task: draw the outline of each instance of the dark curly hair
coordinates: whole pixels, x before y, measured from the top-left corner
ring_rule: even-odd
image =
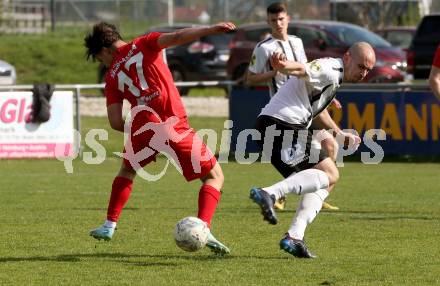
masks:
[[[94,61],[96,55],[101,52],[102,48],[107,47],[107,48],[111,47],[113,43],[117,41],[122,39],[117,29],[114,25],[104,22],[101,22],[94,25],[91,33],[87,34],[84,40],[84,44],[87,50],[86,55],[87,61],[92,57]]]

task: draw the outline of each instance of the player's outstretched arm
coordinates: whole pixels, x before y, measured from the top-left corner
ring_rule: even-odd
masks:
[[[320,127],[327,130],[332,130],[336,133],[340,133],[342,131],[341,130],[334,120],[331,117],[327,109],[325,109],[319,114],[315,117],[314,122],[316,122],[318,125]]]
[[[166,48],[170,46],[180,45],[188,43],[196,40],[204,36],[225,33],[236,29],[236,25],[231,22],[223,22],[208,27],[204,27],[190,28],[180,29],[174,32],[170,33],[163,33],[158,39],[158,45],[162,48]]]
[[[327,109],[323,111],[314,119],[317,124],[321,127],[327,130],[332,130],[337,134],[335,135],[340,136],[348,139],[349,145],[358,146],[361,142],[361,138],[358,136],[354,134],[347,132],[342,131],[336,123],[331,117]]]
[[[270,58],[270,62],[272,67],[282,73],[287,75],[291,75],[299,77],[304,77],[306,76],[305,65],[301,63],[293,61],[290,61],[286,60],[286,58],[284,54],[280,53],[274,53]]]
[[[258,74],[251,72],[248,70],[245,77],[246,81],[246,84],[250,86],[258,84],[267,82],[271,80],[272,78],[276,76],[277,72],[277,70],[273,70],[266,72]]]

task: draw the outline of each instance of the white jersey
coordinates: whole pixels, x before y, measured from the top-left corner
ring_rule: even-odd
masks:
[[[273,38],[272,36],[258,43],[254,49],[250,64],[249,65],[249,71],[256,74],[267,72],[273,70],[270,64],[269,59],[272,54],[276,52],[280,52],[284,53],[288,60],[296,61],[302,63],[306,63],[307,59],[304,50],[302,40],[296,36],[288,35],[288,40],[284,41]],[[287,80],[292,76],[288,76],[278,73],[279,74],[268,83],[270,91],[271,98]]]
[[[331,102],[334,98],[337,90],[342,82],[344,72],[342,59],[329,58],[318,59],[306,64],[306,77],[302,78],[292,77],[286,82],[263,109],[260,115],[265,115],[277,118],[287,123],[309,127],[313,118],[323,111]]]

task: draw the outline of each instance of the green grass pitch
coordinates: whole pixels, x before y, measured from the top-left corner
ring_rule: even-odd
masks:
[[[146,182],[138,177],[130,200],[122,215],[113,241],[109,243],[96,241],[88,236],[88,231],[102,223],[104,219],[112,181],[120,165],[118,158],[110,157],[101,165],[88,165],[79,160],[74,160],[74,174],[67,174],[61,162],[54,160],[0,160],[0,285],[429,285],[440,285],[440,194],[439,183],[440,167],[438,163],[384,163],[377,165],[366,165],[354,162],[348,163],[341,170],[341,180],[328,200],[342,209],[336,212],[322,212],[308,229],[306,236],[310,249],[319,256],[314,260],[297,260],[279,250],[278,242],[287,229],[294,214],[297,197],[288,197],[287,210],[279,213],[280,222],[276,227],[263,222],[256,206],[248,198],[249,187],[269,185],[281,178],[269,164],[240,165],[232,161],[223,165],[226,180],[221,201],[213,222],[213,233],[232,249],[231,255],[223,258],[214,256],[206,249],[193,253],[185,253],[175,246],[172,235],[174,225],[180,218],[196,214],[199,182],[187,183],[174,168],[170,168],[165,177],[156,182]],[[195,118],[190,120],[196,129],[211,128],[221,130],[224,119]],[[91,128],[109,128],[105,118],[83,118],[84,132]],[[122,137],[110,132],[110,139],[105,145],[108,151],[120,151]],[[157,169],[165,163],[162,157],[150,170]]]

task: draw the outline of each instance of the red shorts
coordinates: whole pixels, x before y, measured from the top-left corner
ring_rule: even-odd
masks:
[[[161,122],[149,122],[144,125],[138,124],[138,126],[132,128],[130,136],[125,144],[124,153],[124,165],[130,168],[136,170],[145,166],[156,159],[157,154],[161,152],[174,161],[174,164],[187,180],[189,181],[206,176],[215,165],[217,161],[214,155],[190,126],[186,119],[178,119],[174,117],[174,122],[169,121]]]
[[[438,68],[440,68],[440,43],[437,47],[436,51],[434,55],[433,65]]]

